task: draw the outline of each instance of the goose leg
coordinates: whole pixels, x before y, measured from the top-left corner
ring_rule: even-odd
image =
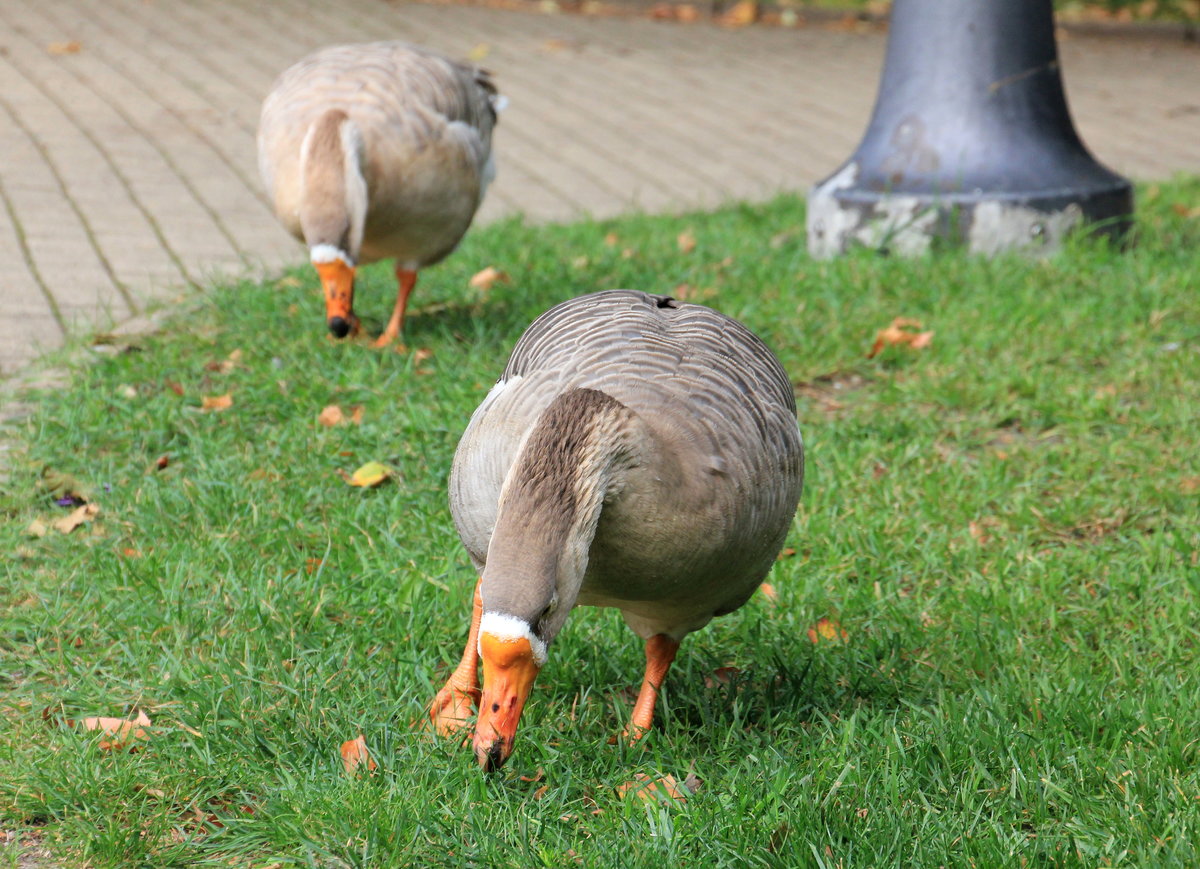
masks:
[[[389,345],[399,334],[402,329],[408,300],[417,280],[417,272],[403,267],[397,263],[395,273],[398,284],[398,290],[397,299],[390,319],[383,332],[372,346],[379,348]]]
[[[468,638],[460,663],[430,704],[429,716],[436,732],[441,735],[449,735],[465,727],[479,700],[480,694],[478,675],[478,636],[482,612],[482,604],[479,581],[475,587],[472,617]]]
[[[673,661],[680,642],[664,634],[657,634],[647,639],[645,645],[646,668],[642,685],[634,706],[630,725],[624,734],[630,742],[636,742],[651,728],[659,690]]]

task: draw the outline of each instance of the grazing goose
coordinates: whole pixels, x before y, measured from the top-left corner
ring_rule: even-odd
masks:
[[[618,607],[629,627],[645,641],[645,675],[627,734],[636,740],[652,723],[657,694],[683,636],[744,605],[768,571],[785,539],[803,486],[803,450],[790,380],[770,350],[739,322],[706,307],[628,290],[610,290],[562,302],[535,321],[518,341],[501,378],[474,413],[456,451],[448,491],[456,528],[479,573],[469,638],[460,664],[429,707],[436,730],[448,734],[466,725],[474,700],[480,700],[473,750],[484,769],[496,769],[510,756],[521,711],[550,646],[576,604]],[[478,659],[483,658],[482,698],[477,677]]]
[[[287,230],[307,245],[325,292],[328,328],[339,338],[358,328],[352,305],[356,265],[393,257],[399,292],[391,318],[374,346],[385,346],[399,334],[418,269],[439,262],[455,248],[467,230],[494,174],[491,140],[499,98],[487,72],[402,42],[382,42],[326,47],[297,62],[280,76],[263,104],[258,135],[259,168],[278,217]]]

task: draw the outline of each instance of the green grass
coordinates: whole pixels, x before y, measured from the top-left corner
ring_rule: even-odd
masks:
[[[314,275],[215,289],[191,312],[127,351],[78,368],[68,388],[41,396],[36,416],[15,431],[19,449],[3,500],[0,650],[0,826],[75,866],[400,866],[785,866],[1200,865],[1200,565],[1200,221],[1183,213],[1200,199],[1200,179],[1140,190],[1137,244],[1124,253],[1082,241],[1050,261],[952,256],[906,261],[862,255],[819,264],[804,253],[802,202],[793,198],[696,215],[537,227],[508,222],[481,229],[419,285],[407,337],[428,359],[326,339]],[[637,748],[606,744],[622,728],[642,664],[640,645],[612,611],[577,610],[534,688],[513,759],[498,775],[483,776],[468,749],[411,728],[462,649],[474,577],[449,520],[444,488],[456,440],[520,332],[544,308],[571,295],[619,285],[669,293],[680,284],[762,334],[794,377],[809,461],[806,494],[772,581],[779,602],[762,597],[685,641],[651,735]],[[31,521],[63,515],[41,478],[45,467],[73,475],[103,509],[96,521],[69,534],[27,535]],[[138,706],[155,724],[141,752],[114,752],[60,719],[122,714]],[[704,783],[683,805],[620,800],[613,789],[638,773],[683,777],[691,771]],[[931,347],[865,358],[876,332],[900,315],[936,330]],[[357,308],[379,325],[391,306],[390,275],[368,269]],[[343,774],[338,745],[362,732],[380,768],[370,777]],[[371,459],[388,463],[396,478],[374,490],[350,488],[340,475]],[[323,428],[316,416],[326,404],[363,405],[363,424]],[[489,263],[513,276],[481,296],[466,280]],[[842,624],[847,640],[810,642],[806,630],[824,616]],[[201,397],[227,393],[231,409],[202,413]],[[723,666],[738,668],[728,684],[705,679]],[[688,229],[698,245],[682,254],[675,239]]]

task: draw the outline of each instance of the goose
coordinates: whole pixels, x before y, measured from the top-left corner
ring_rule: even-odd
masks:
[[[551,646],[575,606],[617,607],[629,627],[644,641],[645,673],[625,736],[634,742],[650,729],[660,687],[684,636],[743,606],[767,574],[785,539],[802,492],[804,459],[792,388],[783,367],[763,342],[739,322],[707,307],[631,290],[608,290],[564,301],[535,320],[518,341],[498,382],[475,410],[455,452],[449,483],[449,501],[455,527],[478,573],[467,645],[456,669],[428,707],[429,720],[438,733],[452,734],[464,728],[479,702],[472,749],[484,770],[498,769],[511,754],[522,710]]]
[[[400,41],[328,46],[300,60],[281,74],[263,103],[257,140],[260,173],[282,226],[305,244],[324,288],[328,329],[339,339],[359,329],[353,306],[355,268],[360,264],[394,257],[398,292],[392,316],[374,346],[385,347],[399,335],[419,268],[439,262],[455,249],[468,228],[496,169],[490,143],[501,100],[488,72]]]

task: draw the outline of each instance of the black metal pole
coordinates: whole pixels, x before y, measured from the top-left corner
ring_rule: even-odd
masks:
[[[984,254],[1013,249],[1051,250],[1081,224],[1119,240],[1129,227],[1133,206],[1131,183],[1099,164],[1082,143],[1073,126],[1062,87],[1050,0],[894,0],[885,62],[873,115],[859,148],[837,172],[814,187],[809,198],[808,245],[814,256],[832,256],[858,246],[902,254],[920,254],[943,240]]]

